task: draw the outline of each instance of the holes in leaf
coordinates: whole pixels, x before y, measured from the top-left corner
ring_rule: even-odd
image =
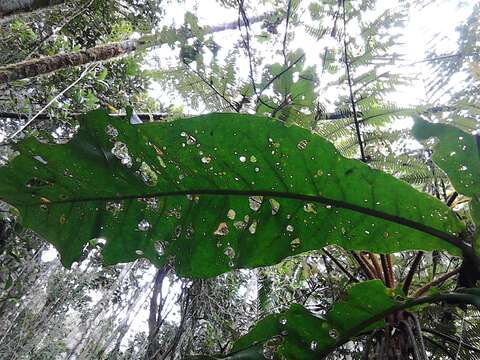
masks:
[[[140,231],[147,231],[149,230],[151,226],[149,222],[147,220],[143,219],[138,223],[138,225],[137,226]]]
[[[164,253],[164,248],[163,244],[159,241],[157,241],[154,243],[154,247],[156,252],[158,256],[162,256]]]
[[[183,132],[182,131],[181,136],[186,138],[186,141],[187,145],[192,145],[196,144],[197,141],[196,138],[191,135],[186,133],[187,132]]]
[[[338,333],[336,329],[330,329],[328,333],[330,337],[331,337],[335,339],[338,335]]]
[[[280,336],[276,336],[269,339],[263,344],[263,348],[262,350],[263,356],[267,359],[274,359],[278,348],[281,344],[283,340],[284,339]]]
[[[292,251],[298,248],[301,244],[301,240],[300,238],[296,238],[290,242],[291,248]]]
[[[254,211],[258,211],[260,208],[262,204],[263,200],[263,196],[250,196],[249,199],[249,205],[250,209]]]
[[[156,185],[158,181],[158,177],[155,171],[153,171],[151,167],[146,163],[144,162],[143,161],[137,173],[138,174],[140,175],[144,183],[149,186],[154,186]]]
[[[219,224],[217,228],[214,232],[213,234],[219,236],[224,236],[228,234],[229,233],[229,229],[227,223],[223,222]]]
[[[238,221],[234,222],[234,227],[238,230],[243,230],[247,227],[247,223],[243,221]]]
[[[313,213],[315,214],[317,213],[316,209],[316,205],[312,203],[305,203],[303,208],[305,212],[309,213]]]
[[[185,232],[186,238],[189,239],[193,236],[194,230],[191,224],[189,224],[186,229]]]
[[[108,201],[106,204],[106,210],[110,212],[115,216],[120,212],[123,211],[123,204],[120,202]]]
[[[258,221],[254,220],[253,221],[249,227],[248,229],[249,231],[252,235],[256,233],[257,226],[257,222]]]
[[[48,163],[48,161],[44,159],[44,158],[39,155],[36,155],[32,157],[34,158],[34,159],[38,161],[44,165],[47,165]]]
[[[280,207],[280,203],[276,200],[272,198],[270,199],[269,200],[272,209],[271,211],[272,215],[276,215],[279,211]]]
[[[182,227],[181,225],[177,225],[174,232],[174,238],[176,239],[180,237],[182,232]]]
[[[308,140],[304,140],[306,139],[302,140],[297,144],[297,148],[300,150],[304,150],[307,146],[308,144]]]
[[[40,187],[49,186],[53,185],[53,180],[45,180],[35,177],[27,181],[26,186],[26,187],[30,188],[34,187],[36,188]]]
[[[224,253],[228,258],[233,259],[235,256],[235,250],[229,245],[225,248]]]
[[[149,209],[154,210],[158,208],[158,202],[157,198],[153,197],[149,197],[151,198],[140,198],[137,200],[144,203],[147,205],[147,209]]]
[[[171,209],[170,208],[167,212],[167,216],[170,217],[175,217],[176,219],[180,219],[181,217],[181,212],[175,208]]]
[[[128,167],[131,167],[133,163],[132,160],[131,156],[129,154],[128,148],[126,144],[118,141],[116,141],[111,151],[111,153],[121,161],[122,165],[124,165]]]
[[[205,164],[207,164],[211,162],[211,157],[205,156],[201,158],[201,162]]]
[[[236,215],[236,214],[235,210],[231,209],[229,209],[227,213],[227,218],[231,219],[229,220],[234,220]]]
[[[119,134],[117,129],[110,124],[108,124],[105,130],[107,135],[113,138],[116,138]]]

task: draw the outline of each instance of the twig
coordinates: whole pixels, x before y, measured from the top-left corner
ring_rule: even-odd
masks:
[[[298,58],[285,68],[279,73],[270,79],[262,88],[259,93],[260,96],[273,82],[279,78],[284,74],[287,72],[295,65],[305,57],[305,54],[300,55]]]
[[[370,279],[374,279],[375,277],[374,273],[372,271],[367,264],[364,258],[360,255],[353,251],[350,252],[350,253],[357,262],[367,278]]]
[[[9,140],[12,140],[14,138],[24,130],[43,112],[61,96],[66,92],[69,90],[79,82],[89,71],[93,69],[96,65],[95,63],[91,63],[87,65],[85,69],[76,80],[59,93],[50,101],[35,115],[29,120],[18,130],[9,137]]]
[[[282,51],[284,58],[284,65],[287,65],[287,55],[286,51],[287,43],[287,38],[288,32],[289,20],[291,12],[291,0],[288,0],[286,18],[285,33],[284,35]]]
[[[391,281],[390,272],[388,266],[387,260],[385,255],[384,254],[380,254],[380,258],[382,267],[383,273],[384,278],[386,287],[391,288],[393,288]]]
[[[226,102],[230,108],[236,112],[239,112],[237,108],[237,107],[234,106],[232,102],[231,102],[222,94],[206,79],[203,76],[200,72],[192,68],[189,64],[184,61],[184,65],[192,72],[197,76],[209,87],[214,91],[214,93]]]
[[[423,328],[422,327],[422,331],[438,336],[445,340],[458,344],[459,344],[461,340],[457,339],[454,337],[443,333],[433,329]],[[480,349],[470,345],[463,342],[463,346],[467,349],[475,352],[480,353]]]
[[[455,191],[449,198],[446,204],[448,207],[452,207],[451,206],[458,196],[459,194]]]
[[[359,123],[357,116],[356,105],[354,98],[353,92],[353,88],[350,71],[350,67],[348,59],[348,49],[346,35],[347,37],[346,22],[346,15],[345,0],[342,1],[343,7],[343,12],[344,34],[344,58],[346,69],[348,84],[350,94],[350,98],[355,126],[358,143],[359,143],[361,159],[364,163],[366,160],[364,149],[364,145],[362,139]]]
[[[425,345],[422,332],[421,330],[421,326],[420,322],[418,318],[415,314],[411,313],[407,313],[410,315],[411,319],[414,323],[414,329],[417,336],[419,340],[419,344],[422,355],[423,355],[424,358],[426,353]]]
[[[395,278],[393,270],[393,265],[392,256],[391,254],[387,254],[386,256],[388,269],[389,272],[388,273],[390,279],[391,287],[391,288],[395,288]]]
[[[417,290],[412,296],[412,297],[416,298],[422,295],[428,291],[431,287],[436,286],[443,283],[445,281],[451,277],[459,273],[460,269],[460,267],[446,273],[434,280],[425,285]]]
[[[245,11],[244,6],[243,0],[237,0],[239,7],[239,14],[240,14],[238,21],[238,26],[240,30],[242,25],[245,27],[246,36],[244,37],[242,32],[242,40],[246,49],[249,60],[249,75],[252,85],[254,92],[257,96],[257,90],[254,78],[253,59],[250,47],[250,39],[249,28],[250,26],[248,18]],[[240,16],[244,22],[241,25]]]
[[[421,261],[423,257],[424,253],[423,251],[419,251],[416,255],[413,261],[409,271],[405,279],[403,286],[403,292],[404,292],[406,296],[408,296],[408,292],[414,275],[417,270],[417,268]]]
[[[401,322],[404,326],[408,335],[408,338],[412,348],[413,348],[413,356],[414,360],[423,360],[423,354],[420,354],[416,340],[410,325],[407,321],[403,320]]]
[[[359,282],[359,280],[348,271],[337,259],[324,248],[321,250],[339,267],[342,272],[346,274],[349,279],[354,282]]]
[[[446,355],[450,357],[450,359],[455,360],[455,358],[453,354],[443,345],[434,340],[427,336],[423,336],[425,340],[426,339],[429,342],[443,351]]]
[[[370,260],[371,261],[378,279],[383,280],[381,281],[385,282],[385,278],[384,278],[380,264],[375,254],[368,252],[370,253],[367,253]]]

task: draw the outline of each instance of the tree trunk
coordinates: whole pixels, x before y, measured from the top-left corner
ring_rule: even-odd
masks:
[[[48,7],[53,5],[57,5],[66,2],[66,0],[0,0],[0,17],[11,15],[21,12],[26,12]]]
[[[28,60],[18,63],[10,64],[0,68],[0,84],[4,84],[12,81],[24,79],[46,74],[65,68],[84,65],[96,61],[101,61],[108,60],[134,51],[140,47],[158,46],[164,43],[164,39],[157,39],[148,35],[137,40],[128,40],[116,43],[103,45],[73,53],[68,53]],[[238,28],[239,23],[238,21],[206,28],[206,33],[213,33]],[[254,18],[249,23],[259,22],[265,20],[272,14],[268,13]],[[7,2],[10,0],[0,0],[0,5]],[[50,0],[51,3],[59,0]],[[242,21],[239,25],[243,25]]]
[[[13,64],[0,68],[0,84],[50,73],[65,68],[83,65],[97,61],[107,60],[132,52],[137,49],[140,42],[139,40],[128,40],[126,41],[111,44],[103,45],[73,53],[68,53],[28,60],[23,62]]]

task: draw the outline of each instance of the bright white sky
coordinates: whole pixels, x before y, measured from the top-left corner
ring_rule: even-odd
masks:
[[[420,104],[427,100],[423,81],[429,71],[427,63],[420,63],[412,66],[408,64],[424,59],[429,48],[429,43],[436,34],[440,34],[439,38],[445,38],[440,47],[435,43],[439,52],[448,53],[454,50],[458,36],[455,30],[456,26],[468,17],[474,5],[475,1],[465,2],[459,7],[457,1],[437,0],[430,5],[422,9],[412,9],[410,18],[407,27],[401,30],[403,34],[403,44],[400,49],[401,53],[405,55],[405,60],[401,68],[403,74],[413,74],[416,81],[410,86],[398,89],[398,93],[392,95],[392,99],[396,104],[405,105]],[[197,15],[200,25],[215,25],[238,20],[238,9],[226,9],[219,6],[216,0],[185,0],[180,4],[174,3],[166,8],[166,12],[162,25],[173,25],[180,26],[183,22],[183,15],[187,10]],[[320,59],[323,54],[323,45],[319,45],[311,36],[307,35],[302,27],[297,27],[295,37],[290,46],[290,51],[301,47],[306,53],[306,65],[316,65],[319,69]],[[172,94],[167,94],[159,84],[153,84],[150,95],[167,105],[184,105],[181,98]],[[154,52],[161,60],[161,67],[176,64],[178,53],[174,54],[165,46]],[[214,39],[225,50],[231,49],[232,35],[238,38],[239,30],[214,34]],[[265,13],[270,9],[265,6],[255,4],[252,9],[248,9],[247,16],[253,16]],[[396,0],[378,1],[376,12],[380,13],[396,4]],[[248,77],[248,60],[245,55],[239,62],[240,71],[244,79]],[[260,26],[252,26],[252,35],[260,34]],[[303,0],[300,7],[306,9],[311,0]],[[263,47],[253,40],[253,47],[258,50]],[[284,30],[284,23],[277,27],[280,33]],[[307,10],[300,19],[309,19]],[[185,108],[186,112],[194,113],[193,109]],[[337,93],[333,92],[328,96],[336,97]],[[277,54],[275,61],[281,61]],[[280,45],[276,44],[276,50],[280,49]]]

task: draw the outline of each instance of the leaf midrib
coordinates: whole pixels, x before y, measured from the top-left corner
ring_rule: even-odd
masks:
[[[259,196],[272,197],[319,203],[353,211],[378,218],[408,227],[441,239],[463,250],[465,245],[459,238],[453,235],[428,226],[418,222],[395,215],[390,214],[377,210],[356,205],[345,201],[332,199],[318,195],[310,195],[286,192],[266,190],[243,190],[221,189],[191,189],[166,192],[158,192],[142,194],[104,197],[98,197],[71,199],[52,200],[47,203],[43,202],[38,202],[22,205],[27,206],[35,206],[43,204],[49,206],[59,204],[74,203],[94,201],[113,201],[133,199],[171,196],[202,195],[225,196]]]

